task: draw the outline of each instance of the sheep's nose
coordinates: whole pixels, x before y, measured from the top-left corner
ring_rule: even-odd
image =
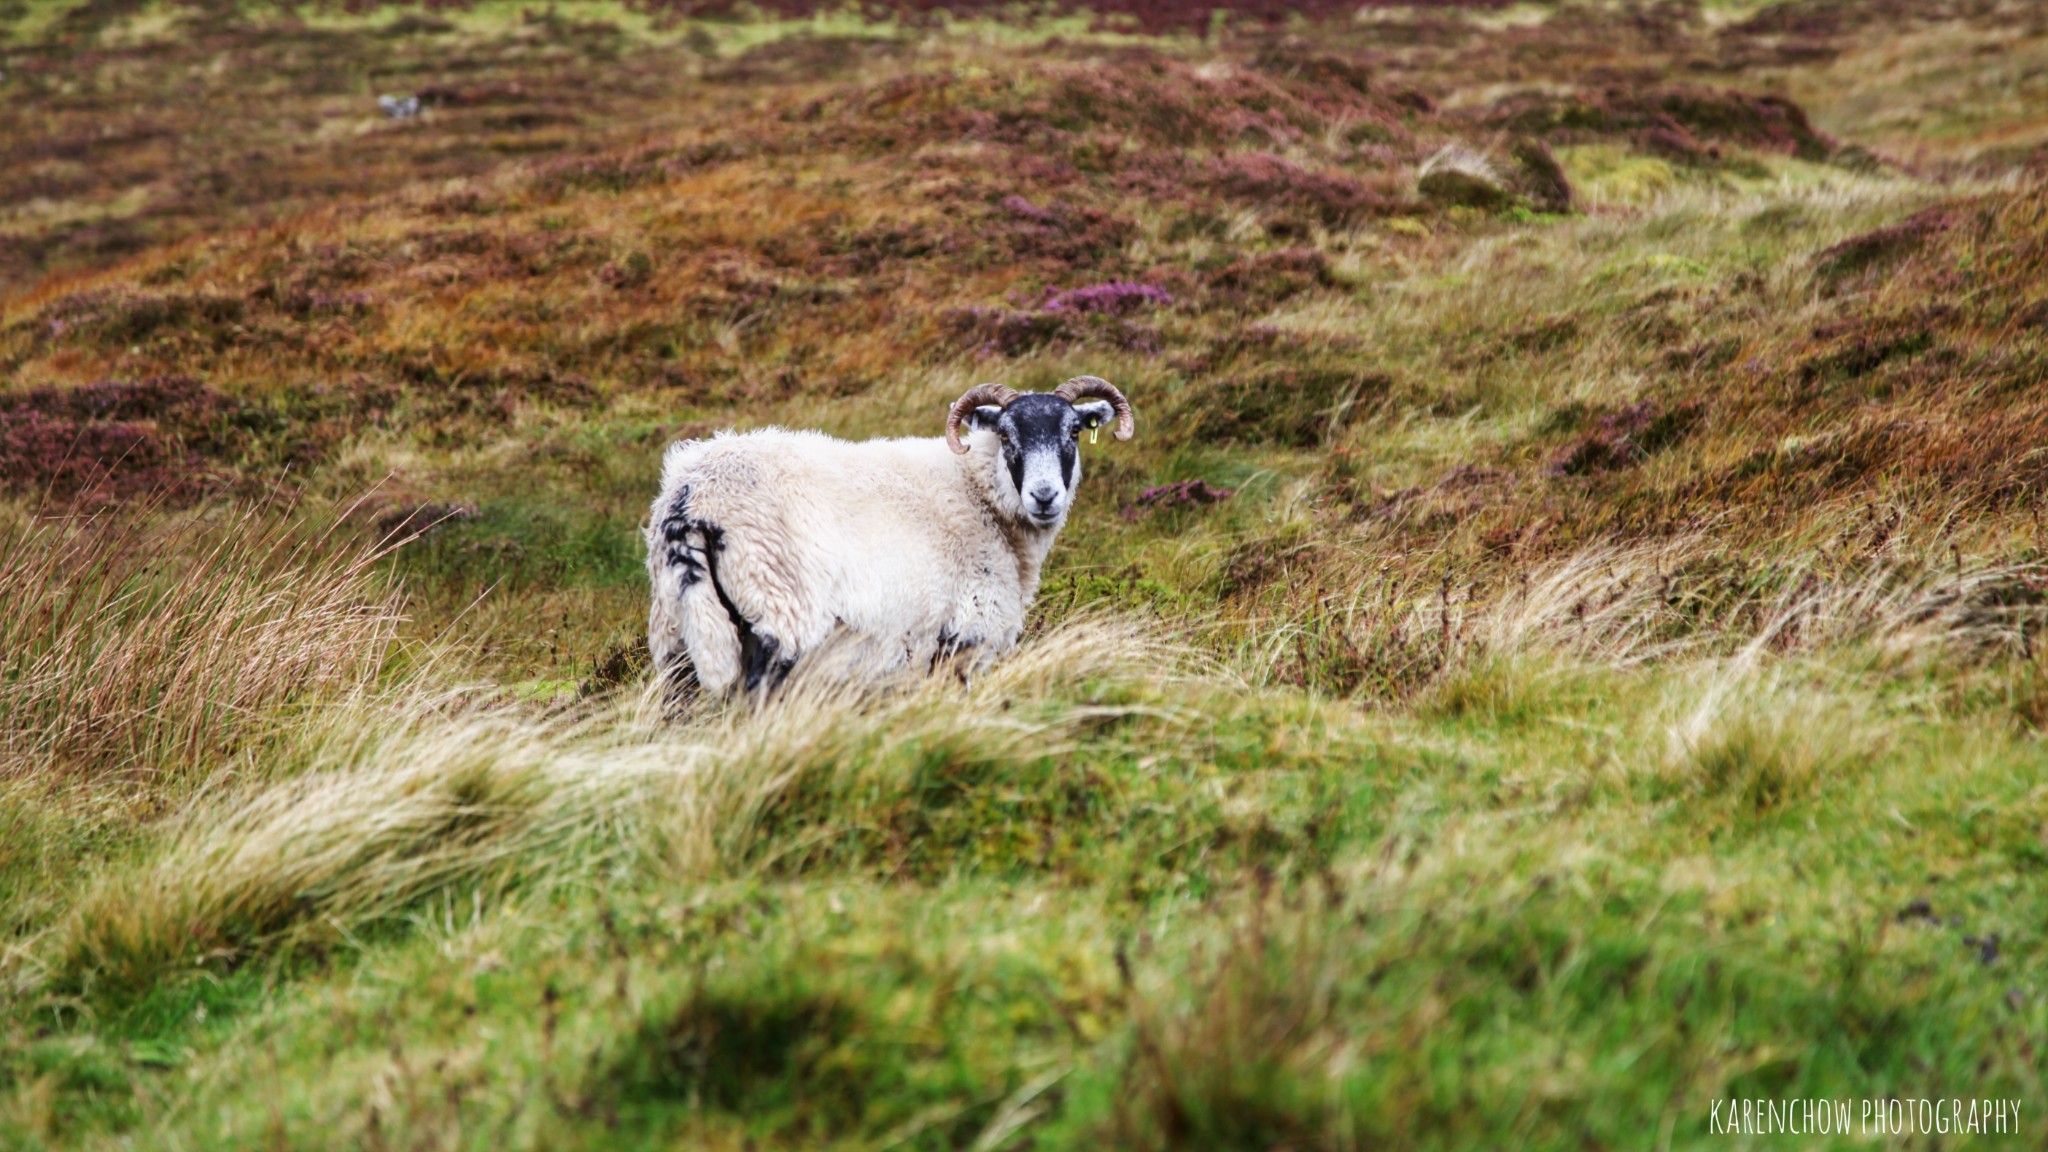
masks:
[[[1030,494],[1033,501],[1041,508],[1050,508],[1058,498],[1058,488],[1048,483],[1042,483],[1033,487]]]

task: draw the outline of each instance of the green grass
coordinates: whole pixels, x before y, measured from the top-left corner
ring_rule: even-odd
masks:
[[[1749,688],[1757,715],[1706,748],[1687,743],[1663,677],[1524,667],[1521,713],[1438,706],[1442,720],[1377,720],[1190,681],[1164,693],[1133,687],[1014,708],[1086,734],[1056,756],[953,726],[907,741],[857,720],[887,751],[791,761],[776,733],[753,771],[790,772],[759,817],[729,827],[711,868],[677,849],[674,815],[622,824],[579,811],[566,838],[529,841],[488,886],[450,875],[401,906],[305,921],[289,950],[138,979],[139,1000],[101,993],[83,1020],[12,1050],[16,1128],[129,1130],[151,1112],[221,1139],[341,1147],[385,1137],[604,1146],[906,1141],[952,1147],[1004,1130],[1041,1145],[1265,1145],[1277,1140],[1403,1139],[1466,1147],[1567,1131],[1622,1145],[1646,1121],[1697,1139],[1708,1099],[1731,1096],[2030,1096],[2040,1077],[2028,1047],[2043,1014],[2034,980],[2042,812],[2029,745],[1994,718],[1954,718],[1822,692],[1809,707],[1844,709],[1855,746],[1802,762],[1821,727],[1780,727],[1782,687]],[[1743,781],[1805,763],[1827,775],[1766,794]],[[328,883],[390,885],[361,861]],[[2002,953],[1989,965],[1963,939],[1996,934]],[[1902,912],[1924,898],[1938,922]]]
[[[2048,878],[2041,442],[2048,231],[2024,92],[2048,30],[2020,8],[1936,14],[1748,3],[1616,12],[1578,4],[1376,9],[1367,21],[1153,38],[970,6],[942,23],[681,18],[633,5],[437,9],[31,3],[10,14],[0,200],[34,205],[0,227],[0,1128],[6,1148],[1718,1148],[1717,1100],[2018,1099],[2022,1131],[1988,1136],[1734,1137],[1736,1147],[2039,1147]],[[664,705],[649,693],[640,524],[669,440],[773,423],[857,436],[935,433],[946,403],[981,379],[1039,388],[1083,371],[1114,379],[1138,408],[1138,438],[1085,446],[1087,478],[1018,652],[969,683],[805,684],[762,706]],[[1512,88],[1550,93],[1570,115],[1547,141],[1576,191],[1575,212],[1439,206],[1418,195],[1416,168],[1451,143],[1508,158]],[[1172,302],[1086,322],[1039,309],[1046,289],[1146,280]],[[1748,134],[1763,92],[1788,92],[1842,149]],[[1680,133],[1653,139],[1617,119],[1675,90]],[[418,122],[384,122],[369,101],[379,91],[441,92]],[[1190,480],[1231,495],[1172,507],[1146,492]]]

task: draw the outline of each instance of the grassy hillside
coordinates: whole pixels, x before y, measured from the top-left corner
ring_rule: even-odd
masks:
[[[1725,1146],[1710,1109],[1728,1098],[2021,1099],[2020,1133],[1798,1136],[1801,1146],[2039,1147],[2048,1007],[2044,440],[2048,425],[2048,20],[2025,6],[1957,2],[1251,5],[1231,19],[1180,6],[348,5],[15,1],[0,22],[0,1141],[25,1148],[1609,1148]],[[805,685],[767,704],[664,715],[648,694],[639,527],[670,439],[777,422],[854,436],[939,433],[946,403],[981,379],[1039,388],[1084,371],[1115,380],[1138,408],[1137,439],[1097,444],[1021,651],[983,678],[855,693]]]

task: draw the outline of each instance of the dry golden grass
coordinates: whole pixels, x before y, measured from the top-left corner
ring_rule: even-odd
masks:
[[[226,767],[234,753],[271,733],[281,713],[298,704],[336,704],[369,689],[390,651],[402,616],[379,546],[312,529],[262,505],[156,516],[147,509],[68,515],[36,515],[9,508],[0,525],[0,715],[0,778],[67,777],[138,783],[203,776]]]
[[[2044,684],[2044,206],[2025,91],[2048,30],[2024,5],[1402,5],[1310,32],[1243,21],[1196,40],[1047,25],[706,21],[655,10],[323,12],[60,3],[8,49],[0,186],[49,200],[0,215],[0,266],[39,273],[0,301],[0,483],[104,503],[169,480],[161,506],[1,526],[0,833],[0,1143],[40,1146],[545,1147],[1612,1147],[1697,1144],[1707,1101],[1732,1096],[2040,1095]],[[671,703],[646,686],[639,520],[669,439],[773,422],[856,436],[934,433],[945,402],[984,378],[1033,388],[1086,370],[1118,381],[1139,405],[1139,438],[1096,447],[1021,650],[981,673],[849,688],[804,671],[773,700]],[[1450,207],[1417,193],[1433,155],[1504,171],[1552,148],[1578,198]],[[384,122],[366,84],[427,91],[426,116]],[[380,561],[374,529],[456,516]],[[286,473],[293,514],[243,505]]]
[[[823,830],[836,806],[904,789],[907,777],[932,764],[1006,765],[1075,754],[1082,734],[1144,715],[1171,727],[1175,714],[1161,693],[1175,683],[1213,683],[1188,653],[1125,623],[1083,620],[1041,637],[968,687],[949,679],[906,681],[890,690],[803,681],[771,700],[703,705],[691,721],[669,722],[653,694],[630,697],[551,719],[454,694],[434,698],[417,689],[329,704],[323,718],[305,722],[287,758],[266,766],[277,782],[251,786],[227,781],[191,796],[162,831],[167,841],[148,866],[105,878],[37,943],[17,951],[12,976],[18,992],[96,997],[137,993],[180,971],[226,971],[268,956],[323,954],[434,899],[467,892],[496,903],[509,888],[571,884],[620,861],[661,869],[684,885],[747,869],[774,869],[779,855],[813,848],[800,837],[763,840],[759,827],[772,809],[811,809]],[[1073,702],[1075,692],[1106,694],[1101,704]]]

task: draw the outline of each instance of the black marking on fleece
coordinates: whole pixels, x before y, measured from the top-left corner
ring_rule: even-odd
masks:
[[[664,565],[677,573],[677,595],[683,594],[703,577],[704,571],[692,546],[692,534],[701,536],[702,526],[691,517],[689,507],[690,487],[684,485],[669,506],[660,526]]]
[[[705,539],[706,572],[713,589],[740,641],[743,688],[749,692],[765,686],[770,691],[783,682],[794,668],[795,658],[780,655],[781,642],[747,619],[728,594],[718,575],[717,558],[725,549],[724,529],[700,520],[692,522],[693,529],[702,533]]]

